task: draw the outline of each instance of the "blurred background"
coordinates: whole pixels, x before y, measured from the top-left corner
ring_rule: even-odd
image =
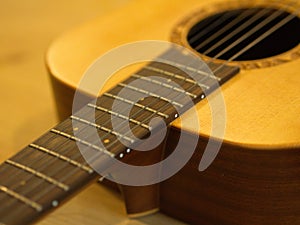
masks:
[[[1,1],[0,16],[0,80],[1,123],[0,136],[0,159],[2,160],[20,149],[34,139],[53,126],[56,122],[56,115],[50,83],[44,61],[45,53],[52,40],[59,36],[64,31],[94,18],[108,13],[121,7],[131,0],[113,0],[109,1],[99,0],[78,0],[74,1],[68,0],[61,1],[55,0],[49,1],[31,0],[25,1],[15,0]]]
[[[0,163],[34,140],[57,123],[56,113],[53,95],[44,60],[46,51],[52,41],[65,31],[80,24],[118,9],[134,0],[62,0],[53,0],[49,1],[37,0],[22,1],[18,0],[6,0],[1,2],[0,13],[0,98],[1,105],[0,118],[1,125],[0,134]],[[134,225],[149,224],[181,224],[161,214],[151,216],[138,220],[129,220],[126,215],[122,199],[116,194],[97,184],[94,184],[45,219],[37,224],[46,225],[54,224],[58,225],[77,224],[97,225],[102,224]]]

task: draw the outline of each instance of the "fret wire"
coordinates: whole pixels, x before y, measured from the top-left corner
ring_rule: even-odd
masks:
[[[164,105],[166,106],[170,104],[168,103],[166,104]],[[163,108],[163,107],[162,106],[162,108]]]
[[[50,188],[46,189],[45,190],[45,191],[49,191],[55,186],[50,186]],[[60,170],[66,167],[64,166],[60,168],[57,169],[59,170],[56,170],[57,172],[62,171]],[[76,166],[75,171],[74,169],[71,173],[72,175],[74,171],[75,172],[77,167]],[[63,142],[63,144],[65,143],[67,142]],[[51,164],[49,161],[50,165],[51,165]],[[52,206],[55,207],[55,205]],[[26,182],[29,180],[25,181]],[[67,177],[69,177],[68,175]],[[42,184],[41,182],[40,184]],[[35,187],[37,187],[36,185]],[[43,194],[42,196],[44,196]]]
[[[79,141],[78,142],[83,144],[89,147],[91,147],[113,158],[114,156],[115,158],[115,154],[112,153],[93,144],[76,137],[61,131],[55,129],[51,129],[51,132],[55,133],[62,136],[75,141]]]
[[[19,163],[8,159],[4,162],[6,163],[17,168],[21,169],[34,175],[56,186],[64,190],[64,191],[68,191],[69,190],[69,186],[58,181],[44,174],[29,167],[21,164]]]
[[[67,135],[68,138],[71,138],[69,137],[71,136]],[[168,104],[165,104],[166,107]],[[163,108],[163,107],[162,106],[162,108]],[[52,129],[52,131],[53,131],[53,130]]]
[[[87,104],[90,108],[91,107],[100,111],[108,113],[112,115],[123,119],[133,123],[142,127],[146,129],[151,130],[151,126],[150,128],[148,125],[134,119],[127,116],[123,115],[119,113],[117,113],[107,109],[100,106],[98,106],[94,104],[89,103]]]
[[[158,58],[160,62],[166,63],[167,64],[175,66],[173,67],[178,67],[186,69],[192,72],[195,72],[202,75],[209,77],[218,81],[222,80],[221,79],[221,78],[214,76],[205,72],[200,71],[202,70],[197,70],[197,69],[190,66],[186,66],[182,64],[175,62],[170,61],[165,59],[159,58]]]
[[[30,144],[29,146],[33,148],[53,156],[58,158],[66,162],[70,163],[70,164],[80,168],[91,174],[92,173],[94,172],[91,168],[84,165],[80,163],[65,156],[53,151],[41,146],[34,144]]]
[[[111,97],[116,97],[112,95],[114,94],[108,93],[104,93],[104,95]],[[164,105],[165,107],[161,107],[160,109],[163,109],[169,105],[171,103],[169,102]],[[201,100],[205,98],[205,95],[201,94],[200,93],[200,98]],[[191,89],[196,86],[196,84],[197,84],[198,87],[198,83],[196,83],[195,82],[195,85],[190,88]],[[178,95],[177,98],[179,98],[182,96]],[[122,87],[122,85],[126,86],[126,84],[121,84]],[[170,91],[169,93],[171,93]],[[151,105],[150,103],[149,105]],[[221,81],[221,78],[220,79]]]
[[[168,103],[166,104],[165,105],[165,106],[169,104]],[[67,137],[68,137],[68,136],[67,135]],[[48,191],[49,191],[49,190],[48,189]]]
[[[223,66],[224,66],[224,65],[223,64]]]
[[[1,191],[14,198],[22,202],[28,206],[29,206],[39,212],[41,212],[43,209],[43,207],[39,204],[20,194],[9,189],[9,188],[2,185],[0,185],[0,191]]]
[[[147,108],[150,112],[151,110],[150,111],[148,107],[146,107],[146,110]],[[70,136],[66,136],[69,138],[70,138]],[[145,108],[144,106],[141,108]],[[164,115],[166,114],[162,114],[160,115]],[[168,117],[167,114],[166,117]],[[161,113],[156,113],[159,114]],[[52,131],[53,133],[53,130]]]
[[[114,95],[110,93],[105,93],[102,95],[106,96],[121,100],[127,100],[123,98],[119,98],[119,97]],[[165,107],[169,106],[170,102],[166,103],[163,108],[162,106],[160,109],[164,109]],[[205,97],[202,93],[201,95],[201,99],[203,99]],[[177,98],[180,98],[181,96],[182,95],[177,95]],[[168,93],[172,93],[171,91]],[[195,84],[199,85],[196,83],[195,83]],[[125,84],[124,84],[125,86],[127,85]],[[195,87],[195,86],[196,85],[192,86]],[[115,143],[110,143],[113,144]],[[150,103],[149,105],[151,105]],[[152,114],[151,116],[153,116]]]
[[[150,114],[149,112],[138,108],[131,109],[130,116],[125,116],[121,113],[127,107],[122,107],[114,112],[110,109],[113,102],[111,99],[99,98],[99,105],[103,105],[103,107],[98,107],[98,111],[94,111],[82,109],[81,112],[83,113],[76,113],[80,119],[85,119],[84,123],[91,122],[98,124],[109,124],[105,125],[111,129],[112,129],[111,118],[109,113],[103,115],[103,111],[108,112],[108,111],[114,115],[120,114],[117,118],[122,118],[116,124],[120,129],[114,127],[120,134],[115,137],[125,136],[123,132],[127,133],[128,129],[123,129],[123,123],[127,127],[128,124],[131,128],[130,129],[134,135],[138,136],[142,134],[148,133],[152,128],[145,124],[144,118]],[[99,134],[102,140],[108,139],[110,142],[104,144],[108,144],[116,140],[111,140],[111,136],[103,134]],[[86,108],[91,109],[98,105],[96,105],[89,103]],[[94,119],[87,115],[93,114],[94,112],[95,114]],[[132,145],[133,141],[124,139],[128,142],[128,140],[132,142],[125,144],[126,145]],[[144,120],[144,123],[140,122]],[[139,126],[133,126],[137,124]],[[143,124],[145,126],[140,126]],[[113,149],[108,149],[111,151]],[[153,116],[153,113],[150,115]],[[127,112],[123,114],[127,114]],[[148,123],[149,121],[145,122]]]
[[[134,141],[133,139],[129,138],[124,135],[123,135],[118,132],[112,130],[108,128],[102,126],[98,124],[93,123],[87,120],[80,118],[76,116],[71,116],[70,118],[77,121],[81,122],[94,127],[100,130],[104,131],[109,134],[112,134],[125,140],[131,142],[129,143],[133,143]]]
[[[70,137],[70,135],[64,135],[69,138],[73,139],[75,138]],[[167,104],[169,103],[165,104],[165,106],[169,105]],[[144,107],[145,106],[141,107],[144,108]],[[54,131],[52,130],[51,130],[52,132]],[[61,132],[60,134],[62,134]]]
[[[183,93],[190,96],[191,97],[195,99],[197,97],[196,95],[186,91],[177,87],[175,87],[171,85],[161,82],[157,80],[151,79],[148,77],[144,77],[138,74],[133,74],[132,77],[133,77],[147,81],[152,83],[157,84],[164,87],[174,90],[178,92]]]
[[[223,64],[222,66],[224,66]],[[226,64],[225,63],[225,65],[226,65]]]
[[[157,68],[156,68],[152,66],[146,66],[143,68],[145,68],[152,71],[157,72],[164,75],[170,76],[170,77],[185,81],[194,85],[198,84],[201,87],[206,89],[210,89],[210,87],[204,84],[196,82],[196,81],[191,79],[187,77],[182,76],[178,74],[176,74],[172,72],[167,71]]]
[[[150,112],[158,115],[163,117],[167,119],[168,118],[170,117],[168,115],[154,109],[135,102],[121,97],[107,92],[108,93],[104,93],[103,95],[114,99],[119,100],[123,102],[127,103],[131,105],[136,106],[144,110],[146,110]]]
[[[152,92],[146,91],[130,85],[122,83],[120,83],[117,85],[125,88],[128,88],[135,91],[148,95],[149,95],[153,97],[160,99],[177,106],[181,108],[183,107],[183,105],[179,103],[174,101],[158,95]]]
[[[221,78],[218,78],[218,80],[221,80]],[[223,64],[222,67],[224,66]]]
[[[70,138],[70,136],[67,135],[67,137],[69,137]],[[61,132],[60,134],[62,134]],[[48,189],[47,191],[49,191]],[[53,132],[53,130],[52,131]],[[166,104],[167,105],[167,104]],[[167,117],[168,117],[168,116]],[[71,138],[72,139],[72,138]]]
[[[164,104],[167,105],[169,104]]]
[[[23,150],[18,153],[22,153],[22,155],[20,161],[23,157],[24,158],[32,155],[30,153],[29,151],[25,151],[25,150],[24,148]],[[14,174],[15,175],[10,177],[13,178],[17,178],[18,180],[18,175],[20,175],[21,171],[22,171],[24,170],[20,170]],[[30,178],[33,178],[29,176],[30,177],[26,180],[24,180],[25,183],[29,181]],[[53,136],[47,140],[50,141],[50,140],[55,138],[55,136]],[[5,171],[9,169],[9,167],[5,167],[4,170]],[[64,143],[60,144],[61,146],[65,144],[67,142],[62,142]],[[44,138],[45,136],[43,135],[40,139]],[[23,178],[19,176],[19,179],[21,179]],[[8,180],[13,181],[12,179],[8,179]],[[40,157],[43,158],[45,157]],[[31,161],[34,162],[36,161]],[[1,197],[0,200],[1,202]],[[41,181],[43,181],[42,179]],[[25,155],[24,153],[25,152]]]

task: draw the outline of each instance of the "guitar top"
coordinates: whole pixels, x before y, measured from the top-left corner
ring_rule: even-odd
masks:
[[[185,158],[194,147],[195,151],[178,172],[159,183],[151,182],[138,185],[119,182],[129,216],[146,215],[160,210],[169,215],[191,224],[299,224],[300,201],[299,197],[300,105],[300,44],[300,1],[259,0],[255,1],[220,0],[204,1],[191,0],[185,1],[164,1],[154,0],[150,2],[135,2],[113,13],[80,26],[65,33],[54,41],[47,52],[46,62],[52,83],[60,118],[65,120],[1,165],[0,198],[5,203],[0,208],[0,225],[29,224],[54,209],[75,192],[99,178],[118,178],[125,174],[128,179],[146,180],[164,174],[167,163],[158,170],[150,170],[149,176],[143,176],[142,169],[163,159],[170,159],[184,135],[184,152],[172,165],[181,164],[180,158]],[[157,57],[171,64],[152,62],[129,73],[122,71],[110,79],[95,102],[91,102],[70,117],[74,95],[82,76],[93,61],[106,52],[123,44],[143,40],[162,40],[174,42],[188,49],[205,61],[215,76],[182,62],[166,58],[172,50],[158,53]],[[151,122],[157,116],[168,125],[168,136],[146,153],[139,151],[140,143],[128,135],[128,130],[141,139],[148,137],[153,133],[160,137],[160,123]],[[191,109],[178,118],[179,108],[186,109],[191,103],[175,91],[191,96],[196,106],[197,119],[201,129],[195,129],[196,122]],[[111,116],[130,123],[129,129],[122,127],[116,131],[110,121]],[[131,99],[132,95],[119,96],[124,88],[131,93],[148,94],[147,98],[141,95],[137,104]],[[115,161],[134,165],[135,171],[112,170],[119,164]],[[225,108],[217,104],[216,80],[220,83]],[[78,89],[79,98],[91,99],[91,93],[87,88]],[[203,77],[197,82],[189,79],[186,71],[195,71]],[[204,150],[212,139],[212,146],[219,146],[219,153]],[[209,165],[202,165],[202,160],[212,154],[215,160]],[[178,57],[189,63],[188,54],[183,49]],[[131,105],[132,109],[128,115],[123,114],[126,105]],[[221,129],[225,120],[226,126],[224,132],[216,133],[212,131]],[[121,104],[120,110],[114,111],[114,101]],[[174,98],[161,94],[170,89]],[[98,136],[105,147],[95,144]],[[173,84],[182,82],[182,89]],[[82,149],[90,156],[85,158]],[[91,116],[91,112],[96,112],[96,117]],[[159,88],[156,92],[151,84]],[[133,85],[138,80],[144,82]],[[153,144],[151,137],[148,145]],[[202,88],[209,90],[205,94]],[[195,137],[197,141],[193,146]]]
[[[114,13],[76,28],[66,33],[56,40],[50,48],[47,55],[47,65],[56,86],[64,86],[68,89],[75,90],[83,73],[94,60],[109,50],[126,43],[143,40],[168,40],[182,45],[188,48],[193,49],[188,42],[188,33],[195,24],[203,19],[226,10],[233,10],[250,7],[281,7],[284,2],[268,1],[210,1],[172,1],[172,5],[167,1],[152,1],[149,6],[142,2],[134,3]],[[300,110],[300,100],[299,89],[300,77],[297,73],[300,63],[300,46],[297,44],[284,52],[272,53],[277,55],[261,58],[263,50],[249,60],[243,59],[228,63],[242,68],[239,74],[222,87],[223,94],[226,104],[226,129],[224,141],[233,144],[246,146],[255,149],[279,149],[299,146],[300,122],[299,114]],[[211,137],[211,110],[206,100],[197,104],[201,127],[200,136]],[[173,125],[192,132],[196,132],[193,128],[193,121],[182,126],[179,121],[175,121]],[[60,106],[63,117],[69,114],[71,106]],[[57,104],[71,102],[62,96]],[[298,2],[291,6],[287,6],[288,10],[297,9]],[[209,60],[213,57],[198,53],[205,59]],[[266,46],[265,50],[275,48],[277,44],[273,43],[273,46]],[[213,60],[225,64],[226,59]],[[115,78],[113,84],[117,83],[122,78]],[[121,19],[128,17],[128,13],[132,19]],[[184,117],[188,118],[190,116],[187,112]],[[282,45],[286,39],[281,39]],[[292,38],[298,34],[291,34]],[[293,42],[298,43],[299,39]]]

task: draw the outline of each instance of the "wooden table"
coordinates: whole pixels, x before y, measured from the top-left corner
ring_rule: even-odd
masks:
[[[0,74],[1,78],[0,97],[2,105],[0,115],[1,126],[0,133],[0,161],[4,160],[38,137],[47,130],[57,123],[52,93],[44,62],[44,54],[52,39],[65,30],[82,22],[111,11],[127,3],[123,0],[104,1],[94,0],[60,1],[56,0],[48,1],[31,0],[27,1],[6,0],[2,2],[0,10],[0,23],[1,27],[0,36]],[[128,225],[149,224],[183,224],[160,213],[139,219],[131,220],[127,218],[122,200],[118,195],[95,183],[59,209],[37,224],[41,225],[52,224],[60,225],[73,224],[97,225],[108,224]]]

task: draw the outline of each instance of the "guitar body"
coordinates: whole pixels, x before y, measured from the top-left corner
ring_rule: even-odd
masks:
[[[210,167],[202,172],[197,169],[211,133],[212,123],[211,111],[207,100],[202,101],[196,106],[201,126],[200,134],[193,129],[193,120],[181,127],[179,119],[172,123],[165,149],[166,153],[175,146],[181,129],[191,137],[198,136],[199,142],[196,151],[187,165],[174,176],[160,184],[160,202],[159,207],[162,212],[192,224],[295,224],[300,224],[300,177],[299,173],[300,155],[300,45],[278,55],[257,60],[241,61],[234,61],[228,64],[242,68],[239,73],[221,87],[226,106],[226,127],[224,139],[219,153]],[[56,100],[60,120],[71,114],[73,96],[82,75],[94,60],[111,49],[130,42],[144,40],[166,40],[175,42],[191,49],[186,40],[187,33],[197,21],[221,11],[246,7],[267,6],[273,1],[220,1],[210,0],[166,1],[155,0],[135,2],[103,18],[97,19],[67,32],[53,42],[47,53],[47,63]],[[125,195],[126,203],[134,214],[144,213],[142,198],[138,204]],[[122,80],[116,77],[107,88]],[[211,137],[219,143],[221,137]],[[183,117],[189,118],[191,113],[187,112]],[[83,90],[82,97],[89,98]],[[205,60],[210,57],[201,55]],[[185,148],[189,148],[188,141]],[[222,63],[222,60],[215,60]]]

